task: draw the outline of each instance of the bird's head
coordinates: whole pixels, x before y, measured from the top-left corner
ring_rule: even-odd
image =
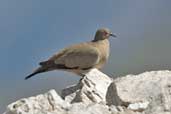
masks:
[[[117,36],[113,34],[112,33],[108,28],[100,28],[102,29],[98,29],[96,32],[95,36],[94,41],[104,40],[105,39],[109,39],[110,36],[115,37]]]

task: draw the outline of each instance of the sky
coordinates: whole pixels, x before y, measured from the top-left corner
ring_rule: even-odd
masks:
[[[0,76],[0,113],[2,113],[7,105],[21,98],[27,97],[39,94],[44,93],[51,89],[55,89],[59,93],[64,88],[70,85],[78,83],[79,77],[71,73],[60,71],[54,71],[38,75],[29,80],[24,80],[24,77],[31,73],[34,69],[38,67],[38,63],[45,60],[61,49],[69,45],[92,40],[97,29],[104,27],[108,28],[117,35],[117,39],[110,39],[111,51],[109,60],[102,71],[113,78],[130,74],[137,74],[145,71],[158,70],[169,70],[171,67],[171,37],[171,13],[170,0],[93,0],[71,0],[73,1],[65,0],[1,0],[0,3]]]

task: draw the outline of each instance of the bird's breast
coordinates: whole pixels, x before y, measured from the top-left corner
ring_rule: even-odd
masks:
[[[110,47],[109,49],[110,45],[109,42],[106,38],[106,40],[98,41],[100,42],[96,43],[97,50],[98,48],[100,53],[100,58],[99,63],[95,66],[98,68],[102,68],[104,64],[105,64],[108,59],[110,51]]]

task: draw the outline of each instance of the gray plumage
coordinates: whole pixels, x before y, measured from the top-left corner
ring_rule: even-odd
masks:
[[[84,76],[83,73],[88,71],[93,68],[101,69],[102,67],[106,62],[108,58],[109,54],[109,42],[108,40],[110,36],[116,37],[116,36],[112,34],[110,30],[106,28],[100,28],[102,29],[98,29],[95,35],[95,37],[93,41],[78,44],[74,45],[68,47],[63,49],[56,54],[54,55],[46,61],[40,62],[40,67],[33,72],[33,73],[29,75],[24,79],[27,79],[39,73],[41,73],[54,70],[63,70],[75,73],[81,76]]]

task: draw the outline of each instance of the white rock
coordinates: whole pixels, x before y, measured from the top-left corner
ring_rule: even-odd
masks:
[[[86,76],[81,79],[79,83],[75,86],[70,87],[63,90],[62,93],[62,97],[66,99],[64,100],[71,102],[71,103],[76,102],[93,103],[106,102],[106,95],[108,88],[112,81],[112,79],[108,77],[108,76],[96,69],[92,69],[89,73],[85,74]]]
[[[120,105],[124,105],[127,106],[130,104],[135,104],[140,102],[144,102],[148,101],[150,106],[154,108],[154,110],[158,110],[157,112],[161,111],[162,112],[171,112],[171,71],[150,71],[152,72],[147,72],[137,75],[128,75],[125,77],[119,78],[114,81],[109,87],[109,89],[107,95],[108,104]],[[140,110],[142,109],[139,106]]]
[[[70,108],[68,112],[70,113],[68,114],[111,114],[111,110],[110,112],[108,106],[101,104],[94,103],[90,104],[76,103],[74,103],[71,108]]]
[[[34,97],[26,98],[28,99],[24,98],[11,104],[7,107],[7,110],[5,114],[48,114],[46,113],[50,114],[53,114],[55,112],[60,112],[60,114],[62,114],[65,112],[61,109],[69,106],[69,103],[67,103],[61,99],[55,91],[56,90],[50,90],[50,91],[44,94],[38,95]]]
[[[87,74],[80,81],[77,85],[67,88],[62,91],[62,95],[65,100],[64,100],[53,90],[50,91],[44,94],[38,95],[34,97],[26,98],[20,100],[13,103],[8,106],[6,112],[3,114],[171,114],[171,71],[157,71],[147,72],[137,75],[128,75],[125,77],[119,78],[114,81],[106,75],[102,73],[96,69],[94,69]]]
[[[146,102],[142,102],[131,104],[129,104],[129,106],[127,108],[134,111],[139,111],[140,112],[146,109],[147,109],[147,108],[149,104],[149,102],[147,100]]]

